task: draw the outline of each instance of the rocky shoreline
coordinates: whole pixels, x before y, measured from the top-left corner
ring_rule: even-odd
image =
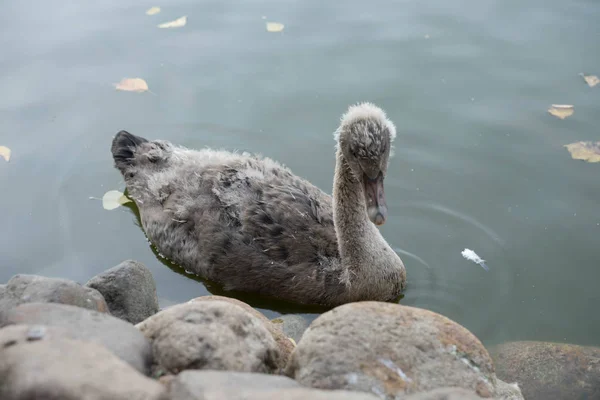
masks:
[[[300,316],[286,315],[271,321],[244,302],[220,296],[203,296],[160,311],[155,283],[149,270],[137,261],[126,261],[95,277],[83,285],[68,280],[29,275],[16,275],[0,288],[0,398],[4,400],[51,399],[148,399],[195,400],[276,399],[423,400],[496,398],[501,399],[600,399],[600,348],[537,342],[505,343],[489,352],[476,337],[463,327],[443,316],[427,310],[382,302],[359,302],[336,307],[320,316],[309,325]]]

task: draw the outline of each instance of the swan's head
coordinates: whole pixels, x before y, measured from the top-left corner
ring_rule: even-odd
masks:
[[[370,220],[377,225],[384,225],[387,215],[387,208],[384,191],[384,182],[393,141],[396,135],[395,125],[387,118],[384,111],[371,103],[363,103],[351,107],[341,118],[341,123],[335,134],[339,149],[347,162],[355,178],[362,182],[368,215]]]

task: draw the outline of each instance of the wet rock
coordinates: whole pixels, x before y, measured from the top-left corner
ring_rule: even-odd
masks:
[[[76,282],[64,279],[49,278],[35,275],[22,275],[14,275],[0,291],[0,311],[8,310],[21,304],[34,302],[67,304],[102,312],[108,312],[108,307],[103,296],[97,290],[83,286]]]
[[[280,360],[278,364],[278,368],[283,368],[286,366],[290,356],[295,347],[294,343],[284,334],[280,324],[273,324],[266,316],[242,301],[232,298],[225,297],[214,295],[209,296],[203,296],[191,300],[188,302],[211,301],[224,301],[239,306],[262,321],[264,325],[272,335],[278,346],[281,356]]]
[[[151,273],[143,264],[132,260],[128,260],[96,276],[87,282],[85,286],[98,290],[104,297],[112,315],[127,321],[133,324],[139,323],[159,311],[159,307],[155,282]]]
[[[244,399],[248,393],[274,391],[285,388],[297,388],[301,387],[297,382],[289,378],[281,376],[254,373],[211,371],[194,371],[188,370],[181,373],[172,379],[169,385],[170,389],[169,392],[172,400],[215,399]]]
[[[528,341],[506,343],[495,347],[490,350],[496,366],[498,377],[508,382],[517,382],[526,400],[583,399],[600,399],[600,347],[587,347],[568,344]]]
[[[6,312],[0,313],[0,327],[16,324],[39,325],[45,325],[49,327],[61,328],[69,338],[95,342],[105,347],[140,372],[148,374],[152,359],[151,346],[149,342],[133,325],[107,314],[97,312],[70,305],[46,303],[30,303],[21,305]]]
[[[152,343],[155,364],[153,369],[155,376],[166,373],[175,373],[188,369],[203,369],[269,373],[276,372],[281,362],[279,350],[275,341],[261,320],[241,307],[225,301],[210,301],[190,302],[171,307],[158,313],[136,326]]]
[[[64,337],[62,329],[40,326],[13,325],[0,330],[0,399],[5,400],[78,400],[82,399],[99,400],[167,400],[166,390],[160,384],[142,375],[103,347],[95,343],[81,341]]]
[[[286,336],[293,339],[297,343],[299,342],[303,334],[308,327],[308,323],[306,319],[299,315],[287,314],[271,320],[272,323],[279,327]]]
[[[519,386],[517,383],[508,383],[501,380],[497,378],[496,381],[496,389],[494,395],[494,399],[501,400],[525,400]]]
[[[448,387],[450,388],[439,388],[434,390],[411,395],[403,398],[405,400],[481,400],[481,397],[474,392],[468,389]]]
[[[405,395],[445,387],[458,387],[474,391],[481,397],[492,397],[496,380],[492,362],[486,350],[479,340],[466,329],[445,317],[427,310],[387,303],[370,301],[342,305],[318,317],[309,327],[292,355],[286,374],[306,386],[324,389],[339,389],[369,392],[381,398],[391,399]]]

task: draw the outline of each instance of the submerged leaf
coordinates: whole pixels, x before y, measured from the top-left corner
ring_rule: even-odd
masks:
[[[281,32],[284,28],[284,24],[276,22],[267,22],[266,24],[266,28],[268,32]]]
[[[161,11],[160,7],[154,6],[152,7],[146,11],[146,14],[149,15],[153,15],[157,14]]]
[[[588,86],[593,87],[599,84],[600,83],[600,79],[597,76],[593,75],[588,75],[580,74],[588,85]]]
[[[107,210],[111,210],[115,209],[124,204],[132,201],[121,192],[116,190],[112,190],[105,193],[102,199],[103,208]]]
[[[137,92],[139,93],[144,92],[149,90],[149,88],[146,81],[140,78],[123,78],[119,83],[115,84],[117,90]]]
[[[158,28],[176,28],[185,26],[187,22],[187,16],[183,16],[175,20],[168,22],[163,23],[158,25]]]
[[[565,146],[571,154],[572,158],[578,160],[583,160],[591,163],[600,162],[600,142],[581,141],[565,145]]]
[[[564,119],[573,115],[574,111],[574,106],[572,105],[563,105],[553,104],[548,110],[548,112],[552,115],[561,119]]]
[[[4,158],[6,162],[8,162],[10,161],[11,153],[11,149],[7,147],[3,146],[0,146],[0,157]]]

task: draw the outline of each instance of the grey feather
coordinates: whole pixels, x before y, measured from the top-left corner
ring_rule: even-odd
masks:
[[[404,289],[406,274],[403,263],[368,218],[361,173],[376,169],[386,173],[390,147],[395,135],[395,127],[386,117],[382,110],[367,102],[349,108],[334,136],[338,142],[333,197],[293,173],[283,165],[265,157],[206,149],[197,151],[179,147],[162,140],[151,141],[121,130],[114,138],[112,148],[115,165],[123,175],[129,194],[139,208],[142,225],[149,239],[162,254],[193,273],[223,285],[224,289],[255,293],[299,303],[332,306],[359,300],[392,300]]]

